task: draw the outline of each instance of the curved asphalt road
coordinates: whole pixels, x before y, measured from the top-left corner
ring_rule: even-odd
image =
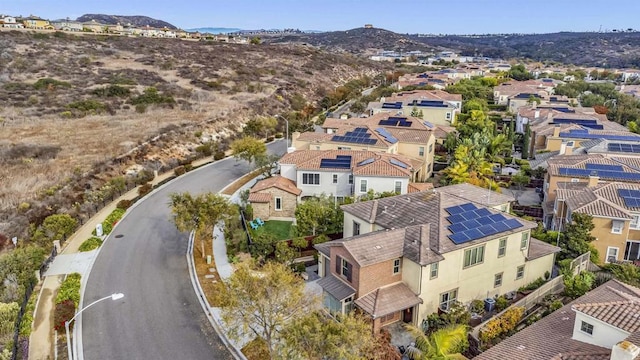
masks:
[[[118,225],[101,250],[93,266],[85,289],[83,302],[85,306],[95,300],[116,292],[123,292],[125,296],[124,300],[102,302],[83,314],[82,323],[83,356],[85,360],[177,359],[233,359],[204,314],[190,281],[185,254],[187,249],[187,234],[177,232],[170,220],[168,197],[169,193],[189,191],[194,194],[211,191],[216,192],[248,172],[249,168],[245,162],[237,162],[233,159],[227,159],[207,166],[173,181],[138,204]],[[270,151],[284,152],[284,145],[281,140],[267,146]]]

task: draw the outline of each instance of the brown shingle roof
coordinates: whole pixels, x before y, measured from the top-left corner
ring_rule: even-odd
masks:
[[[431,190],[434,188],[432,183],[416,183],[410,182],[408,185],[408,191],[409,193],[416,192],[420,192],[424,191]]]
[[[528,252],[527,256],[527,260],[533,260],[548,255],[559,252],[561,249],[558,247],[539,240],[532,237],[530,240]]]
[[[256,193],[272,187],[274,187],[297,196],[301,194],[301,190],[297,188],[295,182],[287,178],[280,176],[273,176],[259,181],[251,188],[250,193]]]
[[[403,248],[405,236],[405,229],[398,229],[396,230],[386,230],[368,233],[341,241],[342,246],[350,253],[356,262],[362,267],[378,263],[385,261],[402,257],[403,253]]]
[[[405,283],[396,283],[396,284],[377,289],[355,300],[355,304],[374,318],[374,319],[406,309],[423,302]]]
[[[352,287],[344,282],[333,275],[328,275],[319,280],[318,283],[321,287],[339,301],[341,301],[350,296],[354,295],[356,292]]]
[[[473,185],[467,183],[463,183],[437,188],[436,191],[437,191],[462,198],[474,202],[487,206],[495,206],[515,201],[514,197],[509,195],[503,194]]]
[[[623,301],[630,295],[637,293],[639,289],[621,283],[615,280],[611,280],[561,308],[539,321],[529,326],[489,349],[475,358],[477,360],[492,360],[499,359],[522,360],[537,360],[560,359],[564,356],[568,359],[586,359],[578,357],[571,358],[570,356],[579,356],[586,353],[601,356],[605,353],[610,355],[610,350],[605,348],[572,339],[575,319],[575,313],[571,307],[580,304]]]
[[[452,94],[442,90],[415,90],[411,91],[405,91],[397,93],[392,94],[392,96],[385,98],[385,102],[405,101],[420,100],[434,100],[457,101],[462,101],[462,95],[458,94]]]

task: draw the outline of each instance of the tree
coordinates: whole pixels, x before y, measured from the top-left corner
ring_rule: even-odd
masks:
[[[244,160],[252,164],[258,159],[267,155],[267,150],[266,145],[261,141],[253,137],[247,136],[240,139],[235,140],[230,146],[232,151],[233,156],[238,160]]]
[[[590,243],[595,240],[595,237],[591,235],[591,231],[595,228],[592,216],[587,214],[574,212],[571,217],[572,222],[566,226],[565,230],[562,234],[560,245],[561,249],[560,258],[565,259],[572,259],[591,250],[591,258],[593,262],[598,262],[598,255],[596,250]]]
[[[424,116],[423,111],[415,106],[412,108],[411,115],[412,117],[423,118]]]
[[[297,236],[304,236],[322,234],[330,234],[342,232],[342,212],[333,198],[323,195],[306,200],[301,204],[297,205],[295,212],[296,222],[295,229]]]
[[[274,154],[265,154],[255,157],[255,163],[256,167],[260,170],[261,174],[265,177],[272,177],[274,169],[276,169],[278,165],[279,156]]]
[[[357,360],[365,358],[371,351],[374,345],[371,326],[362,315],[358,315],[353,312],[346,315],[336,314],[335,319],[318,310],[302,317],[295,319],[284,327],[282,334],[283,343],[279,350],[281,358],[293,359],[298,358],[313,360],[332,359]]]
[[[565,295],[575,299],[585,294],[592,289],[595,282],[595,276],[592,272],[584,271],[574,276],[575,275],[570,274],[564,274]]]
[[[45,250],[39,247],[33,246],[28,246],[24,247],[19,247],[12,251],[0,255],[0,287],[3,297],[2,302],[22,301],[25,292],[25,289],[31,285],[35,285],[37,281],[34,271],[38,270],[45,258]],[[15,291],[7,291],[8,287],[12,287],[17,284]]]
[[[174,193],[170,194],[170,204],[173,217],[173,221],[177,229],[182,232],[195,230],[195,239],[200,238],[201,242],[201,249],[202,257],[205,257],[205,240],[212,235],[214,226],[219,222],[224,220],[229,217],[234,215],[232,209],[236,209],[231,206],[226,198],[218,194],[208,193],[194,197],[188,192],[183,193]]]
[[[255,36],[251,38],[250,43],[253,45],[259,45],[261,42],[261,38],[257,36]]]
[[[48,239],[53,240],[63,240],[65,239],[74,232],[77,226],[77,222],[74,218],[67,214],[55,214],[47,217],[42,224],[42,228],[44,232]]]
[[[293,273],[286,265],[270,262],[258,270],[253,270],[246,264],[240,265],[227,280],[216,284],[215,300],[221,305],[221,316],[231,338],[236,339],[242,339],[253,336],[263,339],[267,344],[271,360],[275,358],[277,346],[282,339],[281,331],[292,321],[309,313],[313,305],[317,302],[317,298],[309,296],[305,291],[304,281]]]
[[[528,80],[533,78],[533,77],[529,71],[527,71],[523,64],[519,64],[519,65],[512,66],[508,73],[509,77],[510,77],[515,80],[520,81]]]
[[[523,159],[529,159],[529,150],[531,138],[531,130],[530,125],[528,122],[525,127],[525,131],[523,139],[523,143],[521,157]]]
[[[418,360],[435,360],[458,359],[467,359],[461,353],[465,351],[468,346],[466,325],[451,325],[436,331],[427,336],[422,330],[414,326],[408,326],[407,328],[412,335],[416,337],[415,348],[409,348],[409,355],[411,359]]]
[[[527,101],[527,104],[531,104],[530,105],[534,103],[539,104],[541,103],[541,99],[540,98],[533,95],[530,95]]]
[[[521,171],[511,177],[511,181],[515,186],[516,184],[517,190],[514,194],[515,196],[515,200],[518,201],[518,197],[523,193],[524,187],[530,183],[530,177],[525,174]]]

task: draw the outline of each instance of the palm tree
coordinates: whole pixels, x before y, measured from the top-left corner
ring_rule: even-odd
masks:
[[[408,354],[411,359],[416,360],[438,360],[461,359],[467,359],[461,353],[468,346],[467,339],[467,330],[466,325],[460,324],[454,324],[438,330],[427,336],[422,330],[414,326],[407,326],[407,330],[416,337],[415,347],[408,349]]]

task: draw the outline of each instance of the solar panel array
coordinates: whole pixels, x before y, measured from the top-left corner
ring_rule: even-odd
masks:
[[[383,103],[382,106],[383,109],[402,109],[402,102],[397,102],[393,103]]]
[[[337,155],[335,159],[331,159],[325,158],[321,159],[320,168],[330,168],[347,169],[351,169],[351,155]]]
[[[617,180],[628,181],[640,181],[640,173],[635,173],[620,171],[594,170],[574,168],[559,168],[559,175],[564,176],[579,176],[584,177],[593,176],[597,176],[603,179]]]
[[[371,134],[367,132],[367,128],[355,128],[353,131],[347,132],[343,135],[336,135],[332,137],[332,141],[341,142],[369,145],[373,145],[377,143],[377,139],[372,139]]]
[[[457,206],[450,207],[444,209],[451,215],[446,218],[450,224],[447,228],[453,233],[448,236],[455,244],[460,244],[507,231],[519,228],[523,226],[517,219],[508,219],[502,214],[494,214],[486,208],[477,208],[473,203],[467,203]]]
[[[385,138],[386,141],[392,144],[394,144],[398,142],[398,139],[396,138],[384,128],[377,128],[375,131],[384,138]]]
[[[552,109],[560,112],[567,113],[575,113],[575,109],[571,109],[564,107],[553,107]]]
[[[388,119],[379,121],[379,125],[384,126],[395,126],[406,127],[410,127],[412,123],[412,121],[408,121],[406,117],[389,117]]]
[[[435,127],[432,123],[428,121],[424,121],[423,124],[427,127],[431,129]]]
[[[357,166],[361,166],[369,164],[374,162],[376,160],[373,158],[369,158],[367,159],[366,159],[358,163]]]
[[[569,138],[592,139],[600,139],[624,141],[629,141],[636,142],[640,143],[640,136],[622,135],[600,134],[595,134],[589,133],[589,131],[585,129],[573,129],[568,132],[562,132],[558,135],[562,138]]]
[[[417,106],[434,107],[448,107],[448,105],[443,102],[445,101],[427,100],[421,100],[417,105]]]
[[[609,143],[608,146],[608,151],[618,152],[633,153],[640,153],[640,145],[636,144],[611,143]]]
[[[597,120],[589,119],[579,119],[559,118],[555,118],[553,121],[554,124],[575,124],[586,127],[596,130],[600,130],[604,129],[603,125],[598,124]]]
[[[640,207],[640,191],[636,190],[622,189],[618,189],[618,193],[620,197],[622,197],[624,201],[626,206],[630,208],[635,208]]]
[[[390,161],[391,164],[401,167],[405,169],[409,168],[408,167],[408,165],[400,161],[393,158],[391,158]]]
[[[614,171],[624,171],[623,167],[619,165],[598,164],[587,163],[584,167],[588,170],[595,170]]]

